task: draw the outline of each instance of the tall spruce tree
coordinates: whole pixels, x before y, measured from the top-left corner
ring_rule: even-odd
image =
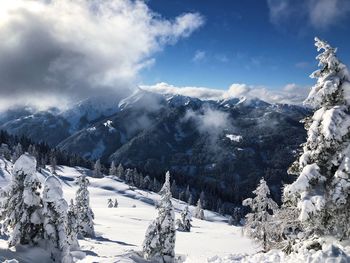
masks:
[[[308,136],[301,155],[289,170],[289,173],[299,176],[295,182],[285,187],[284,192],[284,201],[286,206],[298,208],[299,212],[299,218],[308,234],[332,234],[347,239],[350,235],[350,223],[349,219],[350,213],[350,131],[350,77],[347,67],[339,61],[336,55],[337,49],[332,47],[325,41],[315,38],[315,44],[318,51],[323,51],[316,57],[320,68],[309,76],[318,80],[312,88],[305,102],[315,108],[313,116],[304,120]]]
[[[243,205],[251,207],[251,213],[247,214],[246,217],[245,232],[251,237],[262,243],[264,251],[268,251],[270,243],[269,232],[269,222],[271,219],[274,211],[278,209],[278,206],[273,200],[270,196],[270,192],[269,188],[266,183],[266,181],[262,178],[256,189],[252,192],[255,194],[255,197],[246,199],[243,201]]]
[[[89,181],[84,174],[77,178],[78,189],[76,193],[75,202],[76,208],[76,212],[78,216],[77,220],[78,228],[78,236],[87,237],[95,237],[93,218],[94,220],[94,214],[90,206],[89,193],[88,189]]]
[[[2,205],[0,216],[3,222],[2,224],[3,232],[11,234],[8,241],[10,247],[20,244],[32,244],[41,239],[42,233],[41,210],[42,206],[42,202],[39,191],[41,184],[36,175],[36,159],[28,154],[23,154],[18,158],[13,167],[12,172],[12,179],[7,196]]]
[[[157,262],[171,263],[175,261],[175,233],[176,235],[175,226],[175,220],[174,209],[171,200],[170,172],[167,172],[165,182],[160,192],[161,196],[160,201],[157,206],[158,211],[158,215],[156,219],[151,223],[146,232],[145,239],[143,243],[143,254],[145,259],[150,260]]]
[[[44,230],[44,239],[48,242],[46,243],[51,254],[51,260],[64,263],[72,263],[73,259],[70,253],[70,246],[68,242],[67,231],[66,227],[67,223],[67,213],[68,205],[63,197],[63,193],[61,184],[59,180],[54,176],[49,176],[45,181],[44,185],[43,196],[43,214],[44,220],[43,224]]]

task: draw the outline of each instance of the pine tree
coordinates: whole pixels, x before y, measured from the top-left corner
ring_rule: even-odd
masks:
[[[126,179],[124,177],[124,169],[121,163],[120,163],[117,168],[116,175],[116,176],[122,180]]]
[[[320,69],[311,74],[311,78],[317,79],[317,83],[313,86],[305,103],[313,106],[316,110],[312,117],[304,120],[308,135],[307,141],[303,146],[303,151],[299,159],[289,168],[289,173],[298,175],[297,181],[285,187],[284,192],[285,205],[299,209],[299,218],[308,234],[332,234],[347,239],[350,235],[350,223],[349,219],[350,213],[350,168],[348,164],[350,160],[350,111],[349,104],[350,77],[347,67],[339,61],[335,54],[337,50],[324,41],[315,37],[315,44],[318,51],[323,50],[317,57]]]
[[[113,207],[116,208],[118,207],[118,202],[117,198],[115,198]]]
[[[50,154],[50,158],[51,172],[52,174],[56,174],[57,166],[57,161],[56,152],[53,150],[51,150]]]
[[[102,178],[103,176],[101,170],[101,163],[99,158],[95,163],[94,165],[93,176],[93,177],[98,178]]]
[[[261,242],[265,252],[269,249],[269,221],[271,221],[272,215],[274,211],[278,209],[278,205],[271,199],[270,195],[270,191],[267,185],[265,180],[262,178],[256,189],[252,192],[255,194],[255,197],[246,199],[243,201],[243,205],[251,207],[251,213],[246,215],[246,220],[245,229],[248,235],[249,236]]]
[[[71,199],[69,207],[67,213],[67,223],[66,228],[67,236],[67,240],[71,250],[78,250],[80,246],[79,245],[77,236],[78,234],[78,216],[76,212],[76,207],[73,201],[73,199]]]
[[[151,180],[149,176],[148,175],[143,178],[142,188],[144,189],[151,190]]]
[[[179,197],[177,196],[178,190],[178,186],[177,188],[176,182],[177,181],[173,180],[171,186],[171,188],[172,196],[175,198]]]
[[[48,247],[51,253],[51,257],[53,261],[68,263],[73,262],[72,256],[70,254],[70,248],[69,244],[66,230],[67,220],[67,213],[68,205],[66,201],[64,200],[63,195],[62,187],[60,181],[54,176],[49,176],[45,181],[43,195],[43,200],[44,234],[44,238],[47,242]]]
[[[108,208],[112,208],[113,206],[113,202],[111,198],[110,197],[107,201],[107,204]]]
[[[158,215],[156,219],[151,223],[146,232],[145,239],[143,243],[143,254],[145,259],[160,262],[170,263],[175,262],[175,233],[176,235],[175,226],[175,220],[174,209],[171,201],[170,178],[170,174],[171,173],[167,172],[165,182],[160,192],[161,196],[161,199],[157,206],[158,211]]]
[[[204,191],[201,191],[200,196],[201,203],[203,208],[205,208],[207,204],[206,203],[206,199]]]
[[[79,187],[76,193],[75,201],[76,205],[76,212],[78,216],[78,236],[87,237],[93,237],[95,236],[94,229],[94,222],[93,224],[94,215],[90,207],[89,197],[89,193],[88,189],[89,181],[84,175],[82,175],[77,178],[77,182]]]
[[[112,161],[109,171],[109,175],[113,176],[117,176],[117,169],[115,165],[115,163],[116,162]]]
[[[194,204],[193,203],[193,196],[190,192],[189,196],[187,204],[188,203],[190,205]]]
[[[197,202],[197,205],[194,212],[194,217],[198,219],[204,220],[205,218],[204,211],[202,207],[202,203],[200,197]]]
[[[27,154],[23,154],[18,158],[13,167],[12,172],[12,179],[6,200],[4,200],[0,215],[2,222],[3,232],[13,231],[10,232],[9,245],[11,247],[20,244],[31,244],[36,242],[41,238],[42,232],[41,212],[42,202],[39,191],[41,184],[36,175],[36,161],[34,157]]]
[[[177,229],[180,231],[186,232],[190,232],[191,226],[191,213],[190,213],[188,205],[186,205],[184,209],[182,211],[180,217],[181,215],[181,219],[178,219],[177,222]]]
[[[19,142],[15,147],[12,157],[12,162],[15,163],[19,157],[23,154],[23,149],[21,144]]]

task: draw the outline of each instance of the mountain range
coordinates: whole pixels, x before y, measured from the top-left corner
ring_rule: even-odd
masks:
[[[166,169],[174,173],[178,184],[184,188],[187,184],[214,195],[219,195],[222,200],[238,203],[255,187],[259,179],[264,176],[270,185],[273,194],[278,201],[281,186],[292,179],[286,172],[288,167],[295,158],[299,146],[305,139],[306,133],[300,121],[310,113],[309,109],[301,106],[282,104],[271,104],[258,99],[236,98],[214,101],[188,97],[179,95],[160,94],[138,89],[126,98],[103,96],[87,99],[78,103],[63,111],[53,108],[43,111],[23,107],[9,110],[0,114],[0,128],[12,134],[23,135],[37,142],[43,141],[54,147],[94,160],[99,158],[104,163],[114,161],[128,167],[134,167],[146,174],[161,176]]]

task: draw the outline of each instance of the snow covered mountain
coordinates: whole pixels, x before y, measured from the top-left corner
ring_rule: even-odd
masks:
[[[178,95],[161,95],[139,89],[128,97],[120,101],[109,96],[86,100],[63,112],[54,111],[30,113],[11,119],[7,117],[5,122],[1,124],[0,128],[18,135],[25,135],[36,141],[43,141],[67,151],[92,159],[100,158],[104,163],[114,161],[130,167],[135,167],[144,173],[160,177],[168,168],[177,176],[176,181],[183,185],[190,184],[199,190],[205,186],[208,192],[222,194],[220,198],[237,203],[251,191],[260,177],[265,176],[272,187],[273,194],[278,200],[281,184],[292,179],[286,175],[287,168],[293,160],[295,151],[305,138],[305,131],[299,121],[309,113],[308,109],[299,106],[280,104],[270,104],[257,99],[236,98],[220,101],[204,101],[194,98]],[[200,174],[201,180],[196,179]]]

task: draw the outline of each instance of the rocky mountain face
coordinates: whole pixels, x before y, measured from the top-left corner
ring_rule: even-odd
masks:
[[[260,100],[248,100],[244,98],[236,98],[220,101],[202,101],[198,99],[177,95],[169,96],[138,90],[130,96],[120,101],[108,99],[108,102],[102,98],[84,101],[63,112],[54,110],[38,112],[22,109],[15,112],[8,112],[0,115],[0,128],[14,134],[27,136],[36,141],[44,141],[55,147],[93,159],[99,158],[106,163],[113,160],[128,167],[136,167],[141,172],[160,178],[167,169],[175,174],[176,182],[182,188],[188,184],[199,191],[203,190],[210,195],[219,196],[224,201],[239,203],[256,185],[260,178],[264,176],[272,189],[274,196],[278,199],[282,184],[291,180],[285,171],[295,158],[296,151],[306,136],[303,126],[299,121],[310,113],[308,109],[299,106],[280,104],[270,104]]]

